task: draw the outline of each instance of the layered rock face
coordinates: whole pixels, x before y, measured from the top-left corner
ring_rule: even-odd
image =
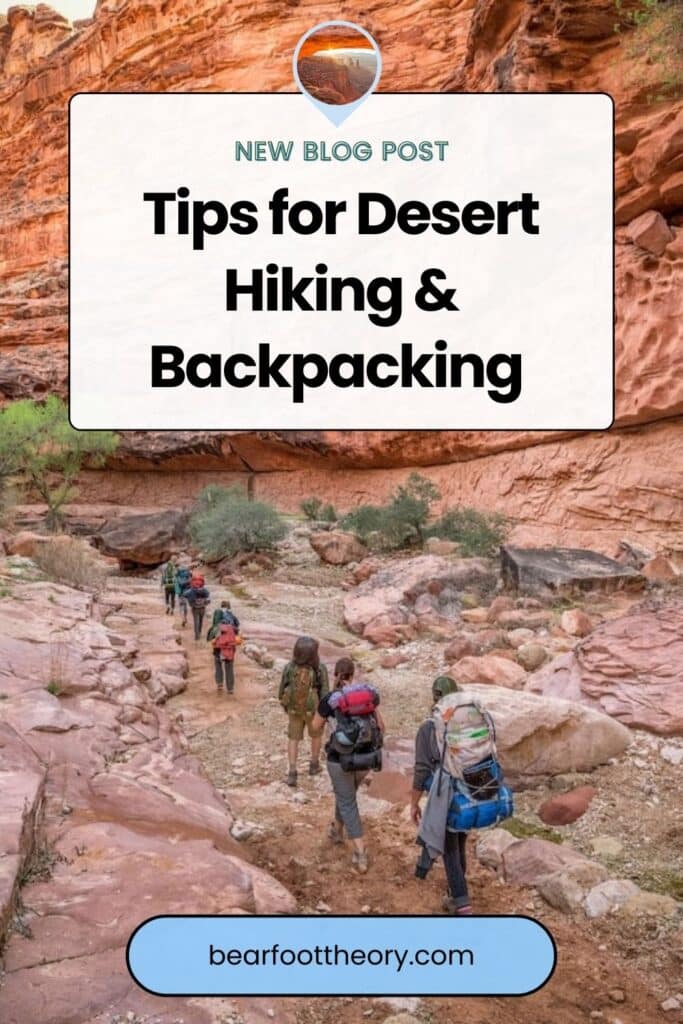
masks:
[[[641,534],[662,549],[675,544],[675,525],[681,516],[683,410],[683,289],[680,285],[683,262],[683,114],[675,97],[659,98],[664,69],[633,56],[631,24],[615,31],[618,14],[612,0],[510,0],[465,0],[437,7],[419,3],[369,10],[353,4],[344,13],[372,31],[383,53],[383,89],[395,90],[608,91],[616,100],[617,234],[616,238],[617,360],[616,424],[611,433],[581,437],[519,432],[364,433],[282,432],[264,434],[134,435],[125,439],[114,467],[145,474],[160,467],[167,471],[150,489],[162,507],[200,486],[208,469],[224,481],[247,470],[270,474],[257,482],[263,494],[291,506],[290,494],[322,486],[340,491],[339,508],[394,486],[391,475],[363,471],[384,467],[433,466],[447,497],[482,507],[504,507],[520,524],[514,540],[594,545],[610,553],[619,537]],[[66,389],[66,174],[67,102],[73,92],[91,90],[283,90],[291,88],[290,56],[298,37],[315,22],[339,15],[325,3],[312,9],[269,3],[258,8],[209,0],[151,0],[142,7],[131,0],[102,0],[93,20],[72,25],[46,7],[12,9],[0,30],[0,158],[4,171],[0,185],[0,272],[6,284],[0,299],[0,400]],[[93,477],[87,499],[126,502],[132,485],[128,473]]]
[[[169,619],[159,615],[157,592],[144,581],[127,581],[121,594],[111,587],[95,602],[89,594],[39,579],[33,562],[16,555],[0,565],[0,903],[0,943],[3,947],[2,1021],[17,1024],[40,1020],[47,1024],[102,1019],[111,1007],[147,1014],[155,999],[138,989],[125,970],[125,947],[130,934],[144,918],[162,913],[291,913],[297,908],[293,896],[272,877],[246,861],[244,849],[230,834],[233,816],[188,750],[187,739],[162,704],[186,687],[187,659]],[[205,1024],[216,1019],[211,1003],[202,1007],[174,998],[166,1009],[189,1024]]]

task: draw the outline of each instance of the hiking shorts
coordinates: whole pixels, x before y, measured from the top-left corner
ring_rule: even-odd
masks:
[[[298,741],[303,740],[305,728],[310,738],[315,738],[321,735],[323,729],[315,730],[312,725],[313,717],[313,712],[306,713],[288,712],[288,739]]]

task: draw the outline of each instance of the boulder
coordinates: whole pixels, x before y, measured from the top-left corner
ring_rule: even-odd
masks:
[[[100,532],[93,538],[95,545],[106,554],[116,557],[123,566],[147,565],[158,566],[187,543],[187,531],[188,515],[182,511],[168,510],[160,513],[125,516],[106,523]]]
[[[548,696],[562,696],[598,709],[629,726],[665,735],[683,735],[683,599],[679,598],[663,605],[642,605],[621,617],[601,624],[571,652],[560,656],[534,674],[526,685],[533,691]]]
[[[638,886],[630,880],[622,879],[609,879],[594,886],[587,894],[584,901],[584,908],[588,918],[600,918],[617,910],[640,891]]]
[[[586,637],[594,628],[593,623],[589,616],[583,611],[577,608],[573,608],[563,612],[560,621],[560,625],[563,631],[571,636],[580,637]]]
[[[644,915],[655,917],[659,920],[674,917],[680,912],[681,904],[675,899],[667,895],[651,892],[640,891],[629,898],[620,906],[620,912],[629,917]]]
[[[444,650],[444,660],[447,662],[457,661],[468,656],[474,655],[476,652],[475,644],[472,637],[466,634],[464,634],[451,640]]]
[[[333,565],[345,565],[362,561],[369,554],[366,548],[354,534],[339,531],[331,531],[327,532],[315,532],[308,537],[311,546],[323,562]]]
[[[461,659],[449,667],[448,674],[452,675],[458,682],[464,684],[481,683],[520,689],[524,686],[527,676],[523,668],[510,659],[491,654],[480,656],[469,656]]]
[[[517,661],[526,671],[531,672],[536,670],[548,660],[548,653],[545,647],[538,643],[531,642],[522,644],[517,650]]]
[[[538,879],[536,886],[539,893],[549,904],[565,913],[573,913],[582,908],[587,894],[595,885],[607,879],[608,872],[603,866],[590,861],[572,863],[557,871]]]
[[[485,866],[497,870],[501,867],[503,854],[507,848],[519,840],[504,828],[495,828],[483,833],[477,840],[475,848],[477,859]]]
[[[625,751],[631,742],[631,734],[627,728],[605,715],[584,705],[557,698],[542,698],[523,690],[515,690],[489,685],[470,685],[467,689],[481,700],[493,716],[496,728],[498,752],[506,773],[512,778],[529,781],[562,773],[588,771]]]
[[[557,548],[523,548],[503,546],[501,550],[501,572],[506,586],[516,590],[522,588],[548,588],[558,593],[579,589],[597,588],[610,591],[624,587],[643,587],[644,579],[637,570],[599,553],[583,549]]]
[[[507,641],[510,646],[515,649],[519,649],[523,645],[534,641],[535,635],[534,630],[527,628],[521,627],[510,630],[507,634]]]
[[[673,239],[674,235],[662,214],[655,210],[648,210],[637,217],[628,224],[627,233],[632,242],[640,248],[657,256],[662,256],[667,246]]]
[[[538,810],[538,815],[542,822],[547,825],[560,826],[569,824],[579,819],[586,811],[597,791],[593,786],[582,786],[565,793],[552,797],[541,804]]]
[[[375,643],[389,643],[425,632],[437,632],[444,636],[453,629],[453,623],[459,621],[460,613],[459,593],[474,589],[485,591],[493,590],[496,582],[495,574],[486,560],[477,558],[449,559],[432,555],[420,555],[412,558],[395,560],[382,567],[344,597],[344,620],[349,629]],[[429,596],[420,604],[422,621],[418,622],[415,605],[425,595]]]
[[[7,553],[11,555],[18,555],[33,559],[38,548],[51,538],[47,535],[41,534],[26,530],[23,530],[13,536],[9,535],[6,545]]]
[[[497,618],[497,624],[505,629],[514,629],[523,628],[533,630],[539,629],[548,625],[552,617],[549,611],[521,607],[501,612]]]
[[[537,838],[531,838],[518,841],[508,846],[502,853],[502,865],[505,881],[524,886],[536,886],[539,879],[563,870],[573,865],[592,866],[592,862],[577,851],[564,845]]]
[[[668,558],[660,554],[646,562],[642,569],[642,573],[650,582],[657,583],[664,583],[677,579],[678,574]]]

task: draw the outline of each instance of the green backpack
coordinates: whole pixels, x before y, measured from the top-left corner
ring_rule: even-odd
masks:
[[[311,713],[316,709],[318,701],[325,695],[325,674],[322,667],[318,670],[310,666],[302,666],[290,663],[286,670],[283,703],[289,713],[300,715]]]

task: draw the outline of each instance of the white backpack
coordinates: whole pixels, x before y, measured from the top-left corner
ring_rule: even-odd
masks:
[[[443,768],[452,778],[462,780],[466,771],[481,762],[489,760],[497,762],[497,755],[494,724],[490,715],[474,697],[462,692],[456,692],[443,697],[435,706],[432,713],[432,718],[435,728],[435,734]]]

